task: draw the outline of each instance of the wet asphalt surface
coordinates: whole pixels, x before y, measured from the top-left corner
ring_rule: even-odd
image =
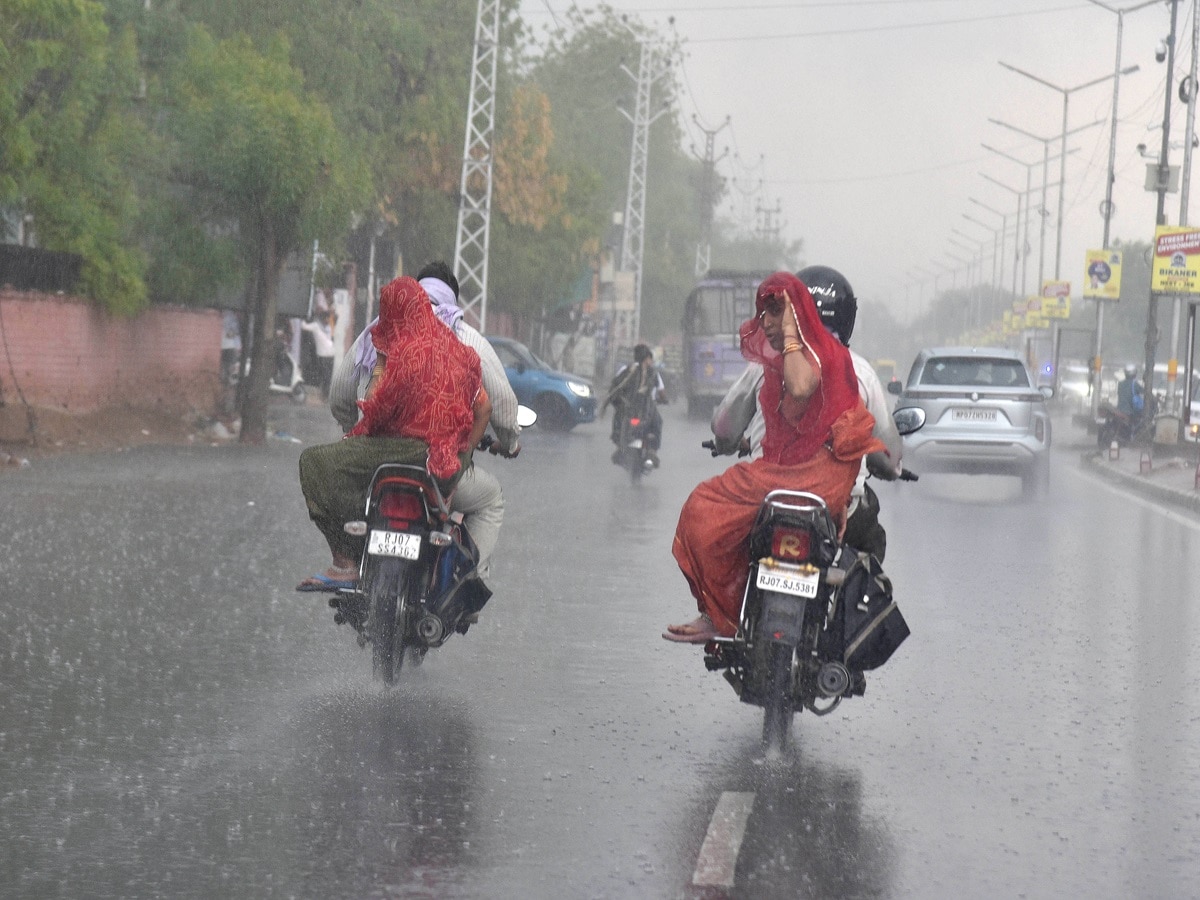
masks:
[[[797,716],[792,753],[769,763],[758,752],[761,715],[701,664],[699,650],[662,642],[662,625],[692,617],[694,608],[668,550],[678,511],[691,486],[727,464],[698,449],[706,428],[669,406],[663,467],[635,487],[609,460],[606,424],[583,425],[567,435],[529,432],[520,459],[483,461],[503,481],[509,510],[483,619],[386,692],[370,681],[370,659],[317,595],[295,594],[293,584],[325,563],[320,536],[308,522],[295,476],[301,443],[276,438],[266,447],[163,448],[50,460],[0,478],[0,896],[22,897],[1032,897],[1190,897],[1200,876],[1200,669],[1196,657],[1200,519],[1154,506],[1084,471],[1070,432],[1060,430],[1049,499],[1022,503],[1015,479],[945,476],[878,488],[890,536],[886,567],[913,635],[858,697],[826,717]],[[748,809],[743,841],[730,843],[732,886],[695,885],[704,841],[727,797]],[[273,407],[279,429],[305,443],[337,435],[318,408]]]

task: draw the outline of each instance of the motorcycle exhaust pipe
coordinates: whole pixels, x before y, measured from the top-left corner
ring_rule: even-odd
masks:
[[[418,621],[416,629],[418,635],[427,645],[435,645],[439,643],[445,634],[445,627],[439,618],[432,614],[427,614]]]

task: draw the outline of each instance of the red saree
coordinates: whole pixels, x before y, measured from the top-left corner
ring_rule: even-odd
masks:
[[[735,634],[749,567],[749,531],[767,492],[779,488],[808,491],[823,497],[840,529],[844,526],[851,490],[863,456],[883,447],[871,434],[874,420],[859,398],[857,381],[848,350],[822,326],[810,293],[796,277],[782,271],[771,276],[757,289],[756,311],[760,316],[768,299],[785,291],[796,316],[802,342],[808,346],[820,370],[820,385],[801,410],[783,393],[782,356],[767,343],[759,316],[743,324],[741,331],[743,356],[764,366],[765,378],[758,400],[766,422],[762,459],[738,464],[697,486],[682,507],[672,550],[702,614],[707,615],[721,635]]]

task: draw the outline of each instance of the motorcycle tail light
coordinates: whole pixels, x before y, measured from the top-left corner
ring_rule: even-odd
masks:
[[[640,418],[632,417],[630,420],[630,424],[632,427],[636,427],[640,425]]]
[[[811,553],[811,533],[802,529],[783,527],[776,527],[772,534],[772,557],[781,561],[808,561]]]
[[[417,520],[424,517],[424,506],[419,496],[413,493],[394,491],[386,494],[380,499],[379,511],[384,517],[409,521]]]

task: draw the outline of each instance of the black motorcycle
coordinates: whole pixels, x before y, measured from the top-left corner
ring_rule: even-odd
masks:
[[[781,751],[788,743],[793,715],[805,709],[822,716],[834,711],[843,698],[864,695],[865,672],[883,665],[910,632],[893,598],[891,583],[874,557],[838,543],[836,526],[822,498],[807,492],[776,490],[767,494],[750,534],[751,563],[736,635],[716,638],[706,643],[704,661],[708,671],[721,671],[743,702],[764,708],[762,740],[769,753]],[[922,410],[910,409],[894,414],[902,435],[916,430],[925,422]],[[915,474],[904,472],[900,479],[916,480]]]
[[[492,594],[478,577],[478,552],[458,513],[451,513],[448,498],[424,466],[397,463],[378,466],[368,489],[364,520],[345,523],[346,533],[365,539],[356,588],[340,591],[329,600],[336,624],[349,624],[356,630],[359,646],[371,645],[374,676],[390,686],[406,661],[419,666],[428,651],[444,644],[454,633],[465,634]],[[532,426],[535,415],[523,406],[518,413],[521,427]],[[491,442],[489,435],[479,449],[487,449]]]
[[[617,447],[613,459],[628,470],[632,483],[638,483],[642,476],[655,468],[648,437],[650,419],[645,414],[641,404],[630,404],[626,403],[618,410],[619,420]],[[637,409],[630,408],[637,405]]]

